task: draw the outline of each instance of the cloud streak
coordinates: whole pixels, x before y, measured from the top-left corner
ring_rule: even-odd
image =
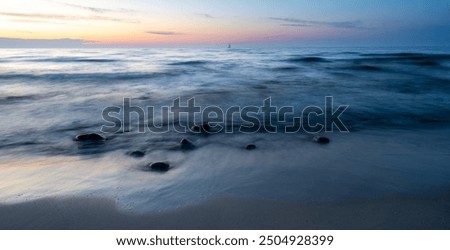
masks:
[[[59,3],[66,6],[80,9],[85,10],[86,10],[97,13],[113,12],[115,10],[109,9],[101,8],[86,6],[76,4],[66,3]]]
[[[215,17],[209,14],[205,13],[197,13],[197,15],[205,18],[211,19],[215,19]]]
[[[118,9],[112,9],[95,7],[82,5],[69,3],[50,1],[53,2],[64,5],[70,7],[79,9],[84,10],[90,11],[95,13],[99,13],[117,12],[121,13],[126,12],[136,12],[135,10],[125,9],[122,8]]]
[[[0,12],[0,16],[12,17],[19,18],[26,18],[46,20],[57,20],[76,21],[85,20],[104,21],[121,22],[125,22],[136,23],[139,21],[132,20],[128,20],[111,17],[98,15],[80,16],[66,15],[54,14],[32,13],[28,13],[6,12]]]
[[[166,31],[148,31],[146,32],[147,34],[160,35],[168,36],[177,35],[183,35],[183,33],[176,32]]]
[[[32,39],[10,38],[4,38],[0,37],[0,48],[77,48],[82,47],[88,44],[92,43],[92,41],[77,39],[64,38],[60,39]]]
[[[316,21],[299,19],[291,18],[286,18],[270,17],[269,19],[277,21],[282,22],[281,26],[302,27],[314,27],[321,26],[339,28],[348,28],[352,29],[363,28],[362,23],[363,22],[359,20],[351,21],[343,21],[339,22],[329,21]]]

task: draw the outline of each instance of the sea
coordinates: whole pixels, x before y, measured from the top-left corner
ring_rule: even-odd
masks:
[[[45,198],[85,197],[114,199],[122,210],[136,213],[174,209],[217,197],[225,196],[303,202],[318,202],[402,195],[429,195],[450,189],[450,183],[450,47],[352,48],[243,48],[94,48],[72,49],[0,49],[0,203],[9,204]],[[163,118],[162,106],[170,109],[177,99],[183,107],[192,99],[202,109],[211,105],[225,111],[231,107],[262,107],[268,98],[275,107],[291,107],[300,113],[307,107],[326,108],[326,97],[332,97],[334,111],[340,106],[347,107],[339,118],[347,129],[343,131],[336,126],[329,130],[306,131],[302,129],[289,133],[280,128],[276,132],[259,129],[250,133],[242,131],[205,133],[182,132],[170,127],[171,121],[185,123],[186,127],[198,122],[199,117]],[[105,126],[111,126],[111,121],[105,120],[104,110],[112,107],[119,108],[120,112],[110,114],[120,120],[122,127],[116,131],[105,131]],[[104,141],[93,143],[76,141],[77,135],[96,133],[104,137]],[[127,121],[123,118],[124,99],[133,107],[140,107],[146,115],[133,112]],[[150,164],[165,161],[171,167],[167,172],[151,171]],[[168,127],[166,132],[154,132],[147,127],[141,128],[142,123]],[[293,121],[293,117],[278,113],[261,124],[281,118],[285,122]],[[183,137],[192,143],[190,150],[183,150],[179,144]],[[330,143],[320,144],[313,140],[318,135],[330,138]],[[238,118],[231,126],[238,127],[246,123]],[[256,145],[254,150],[245,149],[248,144]],[[320,125],[321,119],[312,120],[313,125]],[[146,112],[148,107],[154,107],[155,112]],[[323,114],[314,113],[315,117],[323,118]]]

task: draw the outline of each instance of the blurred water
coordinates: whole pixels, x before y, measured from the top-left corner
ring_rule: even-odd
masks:
[[[335,105],[351,105],[341,118],[352,132],[385,131],[389,136],[400,131],[419,136],[427,130],[447,127],[450,121],[450,53],[444,49],[428,48],[394,49],[339,48],[317,49],[300,48],[286,49],[226,49],[166,49],[58,49],[0,50],[0,159],[3,167],[13,167],[16,177],[4,176],[4,200],[14,200],[18,193],[27,193],[28,198],[50,195],[77,193],[107,194],[125,199],[130,207],[140,205],[152,208],[171,207],[222,192],[238,193],[276,198],[336,197],[340,194],[358,193],[358,188],[367,184],[358,183],[354,177],[345,182],[345,165],[355,165],[343,158],[338,173],[330,168],[335,177],[335,185],[349,184],[339,191],[333,186],[306,194],[305,188],[313,189],[321,183],[333,183],[330,178],[319,177],[319,172],[327,168],[325,162],[320,163],[321,170],[298,170],[301,160],[313,164],[321,154],[329,153],[328,160],[334,157],[348,144],[340,144],[332,153],[308,144],[304,150],[310,156],[309,160],[298,156],[298,145],[309,141],[308,135],[220,135],[204,137],[194,135],[137,133],[133,130],[128,133],[106,135],[110,140],[95,149],[82,147],[72,139],[78,134],[96,132],[105,124],[101,116],[103,108],[114,105],[121,106],[124,97],[130,97],[134,106],[153,106],[170,105],[173,99],[180,97],[184,100],[195,96],[198,106],[215,105],[225,108],[236,105],[252,105],[261,106],[264,99],[271,97],[275,106],[293,106],[301,110],[308,105],[324,106],[324,96],[334,96]],[[410,181],[423,174],[420,166],[413,165],[414,172],[401,175],[387,186],[385,176],[370,182],[369,187],[363,194],[397,190],[406,191],[414,189]],[[177,168],[162,177],[142,172],[141,165],[157,160],[171,161]],[[449,177],[448,172],[442,168],[448,143],[433,149],[438,155],[434,168],[441,177]],[[171,150],[183,136],[197,142],[198,150],[188,153]],[[61,171],[49,176],[49,171],[16,170],[30,165],[37,159],[43,162],[40,166],[58,166]],[[241,150],[244,144],[257,141],[264,145],[256,158]],[[125,152],[139,149],[148,153],[143,160],[131,159]],[[47,183],[52,177],[71,184],[61,184],[62,193],[57,192]],[[82,186],[76,171],[97,173]],[[423,183],[448,184],[448,178],[441,179],[434,174]],[[295,186],[300,173],[315,176],[299,186]],[[418,151],[431,149],[428,145],[423,148],[414,146],[415,139],[407,140],[407,148]],[[142,199],[142,193],[159,201],[159,205]],[[363,168],[369,171],[364,178],[376,175],[366,162]],[[408,153],[391,161],[399,163]],[[407,180],[408,185],[396,186],[401,180]],[[127,191],[114,191],[110,189],[120,187]],[[376,146],[368,145],[367,149],[379,150]],[[75,166],[67,167],[65,161],[71,162]],[[275,168],[282,168],[281,172],[273,172]],[[84,170],[66,170],[80,167]],[[246,166],[250,168],[244,171],[239,169]],[[56,159],[50,163],[43,159]],[[18,180],[13,186],[10,180]],[[240,178],[236,173],[245,173]],[[148,185],[146,190],[139,185]],[[288,163],[280,159],[291,159]],[[286,168],[278,165],[282,161]],[[201,183],[196,188],[193,183]]]

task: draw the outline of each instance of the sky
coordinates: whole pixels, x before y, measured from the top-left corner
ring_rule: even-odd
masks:
[[[450,46],[450,0],[313,0],[124,0],[18,0],[10,1],[2,0],[0,4],[0,47],[125,47],[210,45],[217,46],[230,43],[234,45],[305,46]]]

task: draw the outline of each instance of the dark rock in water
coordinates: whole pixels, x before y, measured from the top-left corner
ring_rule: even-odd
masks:
[[[100,135],[95,133],[90,133],[92,134],[85,134],[76,136],[75,139],[76,141],[89,142],[95,142],[102,141],[106,140],[106,138]]]
[[[247,150],[252,150],[256,149],[256,145],[252,144],[248,144],[246,147]]]
[[[211,131],[211,127],[209,125],[205,123],[206,124],[199,125],[195,125],[191,127],[191,131],[197,133],[202,133],[209,132]]]
[[[326,144],[330,142],[330,139],[326,137],[318,136],[316,136],[313,138],[315,142],[322,144]]]
[[[156,163],[152,163],[148,165],[148,168],[153,171],[165,172],[169,170],[170,166],[168,163],[162,162],[154,162]]]
[[[98,134],[93,133],[91,134],[85,134],[76,136],[74,139],[76,142],[78,148],[82,154],[98,154],[106,151],[108,150],[104,147],[105,145],[106,138]]]
[[[180,142],[180,147],[181,149],[186,150],[193,149],[195,147],[193,143],[187,139],[183,138]]]
[[[129,154],[131,157],[140,158],[145,156],[145,153],[141,151],[137,150],[137,151],[130,152]]]
[[[193,126],[189,129],[193,132],[201,132],[202,128],[201,130],[201,126],[194,125],[196,126]]]

